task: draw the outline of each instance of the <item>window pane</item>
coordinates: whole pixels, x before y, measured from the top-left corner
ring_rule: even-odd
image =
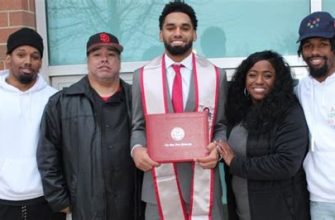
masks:
[[[198,12],[200,22],[199,33],[198,34],[201,47],[197,47],[202,50],[200,53],[210,57],[216,57],[218,53],[219,57],[244,57],[256,51],[267,49],[273,49],[285,55],[295,55],[297,48],[296,41],[298,37],[298,28],[302,17],[309,13],[309,0],[241,0],[213,0],[211,1],[194,1],[194,5]]]
[[[335,4],[334,0],[323,0],[322,3],[322,10],[327,11],[332,14],[333,17],[335,17]]]
[[[149,60],[155,56],[161,54],[163,50],[162,44],[159,40],[158,18],[165,3],[170,1],[152,0],[97,0],[93,1],[89,0],[47,0],[48,33],[49,41],[49,61],[51,65],[81,64],[86,62],[86,42],[89,36],[97,32],[106,31],[115,34],[119,39],[124,48],[122,60],[128,62]],[[198,18],[198,38],[194,46],[196,52],[209,58],[224,57],[244,57],[255,51],[267,49],[273,49],[285,55],[295,55],[297,48],[296,42],[299,23],[302,18],[309,13],[309,0],[202,0],[186,0],[186,2],[194,7]]]
[[[122,61],[136,61],[145,60],[159,52],[162,48],[156,48],[156,44],[160,46],[159,39],[158,17],[161,10],[165,3],[163,1],[139,0],[118,0],[56,0],[47,0],[48,34],[49,39],[50,59],[49,61],[51,65],[78,64],[85,63],[86,55],[86,43],[90,35],[98,32],[107,31],[117,36],[124,48],[122,55]]]

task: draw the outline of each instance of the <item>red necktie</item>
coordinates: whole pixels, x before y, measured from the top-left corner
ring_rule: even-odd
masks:
[[[182,85],[182,79],[180,71],[180,68],[183,66],[179,64],[173,64],[172,66],[175,72],[175,75],[173,83],[172,92],[172,101],[174,112],[183,112],[183,104]]]

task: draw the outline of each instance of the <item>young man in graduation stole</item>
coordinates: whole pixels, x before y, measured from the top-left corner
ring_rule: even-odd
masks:
[[[134,73],[133,90],[133,122],[131,142],[131,153],[137,167],[145,172],[142,189],[142,199],[146,204],[145,219],[152,220],[212,219],[216,220],[223,219],[223,206],[221,200],[222,195],[218,168],[217,163],[219,159],[215,146],[215,140],[225,139],[224,111],[224,105],[226,90],[226,75],[224,71],[218,68],[205,59],[192,52],[192,45],[196,38],[197,19],[192,7],[182,2],[171,2],[166,4],[159,19],[160,39],[164,44],[166,53],[157,57]],[[171,163],[159,163],[151,159],[147,151],[145,127],[145,115],[149,114],[175,112],[200,112],[204,110],[208,111],[209,131],[211,144],[207,145],[208,155],[197,159],[193,162]],[[176,93],[175,86],[176,80],[182,83],[178,87],[180,93]],[[180,70],[175,70],[175,65],[179,66]]]

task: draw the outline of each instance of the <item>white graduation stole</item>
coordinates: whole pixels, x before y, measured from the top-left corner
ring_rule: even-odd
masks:
[[[161,220],[208,220],[212,219],[212,212],[214,193],[214,169],[204,169],[193,162],[193,177],[191,189],[190,208],[188,213],[187,211],[178,180],[176,166],[174,163],[165,163],[157,167],[152,169],[152,173],[155,189],[157,203]],[[195,86],[195,111],[208,111],[209,119],[209,135],[211,140],[217,107],[219,86],[219,71],[215,66],[205,59],[192,54],[193,75]],[[155,59],[140,69],[140,85],[143,108],[145,116],[146,114],[168,113],[168,102],[165,60],[163,55]]]

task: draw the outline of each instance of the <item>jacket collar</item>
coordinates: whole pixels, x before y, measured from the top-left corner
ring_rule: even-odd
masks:
[[[66,95],[74,95],[87,94],[87,92],[91,89],[88,81],[88,77],[86,76],[80,80],[69,87],[63,89],[63,93]]]
[[[77,95],[81,95],[85,96],[91,100],[92,96],[92,89],[90,85],[88,80],[88,76],[86,75],[80,80],[69,87],[62,90],[64,95],[74,96]],[[126,104],[127,108],[127,113],[129,120],[129,127],[131,127],[131,101],[131,85],[130,85],[124,81],[125,80],[120,79],[120,83],[125,93]]]

